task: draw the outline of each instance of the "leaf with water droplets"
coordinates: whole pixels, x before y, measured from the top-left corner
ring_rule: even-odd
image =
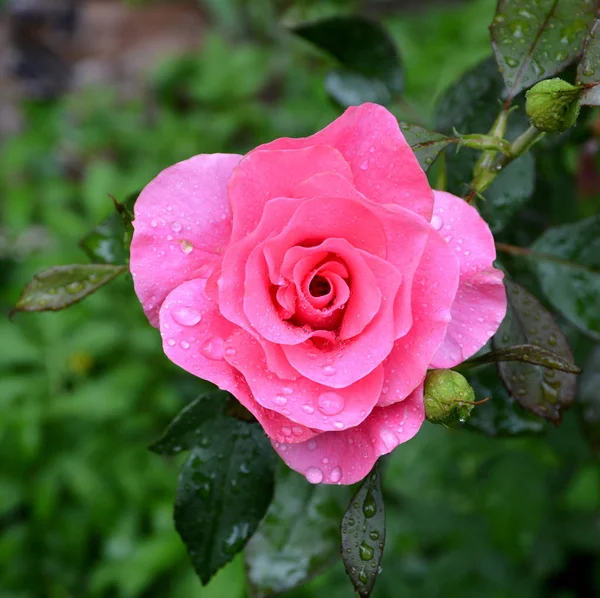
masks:
[[[582,58],[578,66],[576,82],[587,86],[580,98],[580,104],[598,106],[600,104],[600,20],[597,18],[585,41]]]
[[[422,169],[426,172],[441,152],[451,143],[458,141],[456,138],[450,137],[437,132],[428,130],[420,126],[400,121],[400,128],[406,140],[415,154]]]
[[[554,307],[583,332],[596,339],[600,339],[600,311],[598,307],[598,298],[600,294],[600,215],[596,215],[580,221],[547,229],[531,246],[534,251],[549,257],[551,259],[537,259],[533,254],[528,260],[538,278],[545,295]]]
[[[517,344],[532,344],[551,351],[569,363],[573,362],[572,354],[565,337],[549,312],[527,291],[512,281],[505,279],[508,304],[507,316],[492,340],[494,350],[502,350]],[[525,408],[550,421],[560,421],[563,410],[569,407],[574,398],[576,379],[574,374],[516,361],[498,362],[498,370],[503,381],[512,396]]]
[[[80,246],[83,250],[94,263],[115,264],[126,264],[128,257],[128,252],[133,230],[132,222],[133,218],[131,210],[140,192],[136,192],[128,196],[122,204],[111,197],[116,211],[98,225],[80,241]]]
[[[259,525],[267,510],[272,499],[274,483],[274,453],[261,427],[256,423],[250,423],[227,417],[219,417],[208,421],[200,429],[199,437],[180,473],[174,511],[175,526],[185,545],[195,570],[203,584],[207,583],[216,572],[242,550]]]
[[[337,59],[343,69],[333,71],[327,76],[326,83],[327,90],[339,103],[345,106],[362,104],[366,100],[386,105],[403,90],[403,71],[398,52],[394,42],[384,28],[377,22],[360,16],[350,15],[331,17],[294,26],[291,31]]]
[[[26,285],[20,298],[11,313],[24,312],[57,311],[68,307],[80,301],[111,281],[117,276],[128,270],[127,266],[102,265],[93,264],[89,265],[78,265],[58,266],[44,270],[35,275],[32,281]]]
[[[554,352],[539,346],[528,344],[510,346],[496,351],[490,352],[462,363],[461,367],[481,365],[479,364],[513,361],[519,361],[571,373],[577,374],[581,372],[581,369]]]
[[[173,419],[160,438],[149,446],[149,450],[161,455],[171,456],[183,451],[191,450],[195,446],[208,441],[208,431],[212,421],[223,416],[227,406],[228,393],[221,391],[212,391],[201,396],[190,403]]]
[[[494,437],[509,437],[542,433],[548,425],[546,421],[520,406],[516,400],[509,395],[498,375],[497,369],[489,365],[464,372],[465,376],[473,388],[478,400],[490,399],[488,401],[475,407],[471,413],[471,417],[462,425],[466,429]]]
[[[499,0],[494,18],[490,27],[493,50],[499,67],[507,87],[509,101],[521,91],[532,86],[540,80],[549,78],[561,71],[581,54],[586,36],[594,21],[597,3],[593,0]]]
[[[361,598],[367,598],[371,594],[379,572],[379,567],[383,554],[385,539],[385,512],[380,479],[379,464],[377,463],[362,483],[359,489],[352,498],[342,521],[342,557],[346,571],[352,582],[356,591]]]
[[[265,518],[246,548],[246,568],[252,596],[262,596],[286,592],[300,585],[329,567],[338,559],[340,550],[339,523],[344,513],[344,508],[350,497],[350,487],[308,483],[304,477],[286,468],[281,468],[277,480],[275,496]]]

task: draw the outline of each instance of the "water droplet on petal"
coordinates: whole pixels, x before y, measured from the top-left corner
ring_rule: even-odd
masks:
[[[182,341],[179,343],[181,348],[185,350],[189,349],[190,345],[189,342],[185,341]]]
[[[335,421],[337,422],[334,422],[334,427],[338,429],[343,429],[344,425],[343,422],[339,421]]]
[[[293,426],[295,427],[292,427],[292,432],[297,436],[301,436],[303,433],[303,429],[297,426]]]
[[[338,466],[334,468],[333,468],[331,472],[330,473],[330,478],[331,482],[336,483],[337,483],[341,480],[342,474],[342,469]]]
[[[182,306],[178,306],[171,310],[171,315],[176,322],[180,325],[190,327],[195,325],[200,322],[202,317],[199,311],[193,308],[189,307]]]
[[[319,411],[325,415],[337,415],[343,410],[345,402],[343,396],[336,392],[330,391],[320,394],[317,401]]]
[[[323,472],[319,469],[315,467],[310,467],[305,474],[306,478],[310,483],[315,484],[322,482],[323,478]]]
[[[233,357],[237,354],[237,350],[236,349],[232,347],[228,347],[224,352],[224,355],[228,357]]]
[[[431,225],[432,225],[434,229],[439,231],[443,225],[443,220],[440,216],[436,215],[433,215],[431,221]]]
[[[282,389],[282,393],[286,395],[290,395],[293,394],[293,389],[290,387],[283,387]]]
[[[202,346],[201,351],[206,357],[212,360],[221,360],[223,357],[224,342],[222,338],[218,337],[212,337]]]
[[[305,405],[302,405],[302,409],[305,413],[310,414],[314,413],[314,409],[311,405],[307,404],[303,404]]]
[[[313,439],[312,439],[307,442],[307,446],[308,450],[313,451],[317,448],[317,442]]]
[[[278,395],[273,398],[273,403],[277,405],[282,406],[286,404],[287,403],[287,399],[285,397]]]
[[[393,431],[392,431],[384,427],[380,429],[379,435],[387,450],[392,451],[398,444],[398,440],[396,436]]]
[[[281,430],[284,436],[289,436],[293,433],[292,432],[291,428],[287,427],[282,427]]]
[[[364,171],[366,171],[367,170],[369,165],[367,160],[364,160],[360,165],[360,169]]]
[[[323,373],[328,376],[332,376],[336,373],[336,369],[335,367],[330,365],[327,365],[323,367]]]
[[[182,239],[179,243],[181,250],[184,254],[188,254],[192,252],[194,247],[192,243],[188,240]]]
[[[173,346],[177,343],[176,342],[174,339],[169,339],[167,342],[168,345],[172,347]]]
[[[176,221],[172,223],[170,229],[174,232],[180,232],[182,229],[182,225],[178,222]]]

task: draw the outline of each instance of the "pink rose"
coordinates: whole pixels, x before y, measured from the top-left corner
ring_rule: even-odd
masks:
[[[457,365],[480,349],[497,329],[507,309],[501,272],[492,266],[496,251],[490,230],[474,208],[449,193],[433,191],[392,114],[379,105],[367,104],[352,108],[323,130],[306,139],[279,139],[259,147],[244,156],[223,154],[199,155],[162,171],[141,193],[135,207],[135,231],[131,248],[131,268],[137,294],[151,323],[160,329],[165,354],[182,368],[229,391],[257,418],[284,461],[312,482],[352,484],[365,476],[378,458],[414,436],[424,421],[423,382],[428,368],[447,368]]]

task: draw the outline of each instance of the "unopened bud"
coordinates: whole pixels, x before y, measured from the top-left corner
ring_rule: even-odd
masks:
[[[541,131],[551,133],[564,131],[571,127],[575,124],[580,110],[579,97],[582,91],[582,87],[572,85],[558,78],[552,78],[538,83],[526,93],[526,111],[530,119],[531,124]]]
[[[428,373],[424,385],[424,401],[426,417],[428,421],[450,427],[460,423],[464,423],[468,418],[474,405],[475,393],[465,378],[460,374],[451,370],[433,370]]]

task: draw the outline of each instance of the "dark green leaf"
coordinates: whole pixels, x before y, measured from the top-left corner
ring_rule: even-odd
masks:
[[[210,422],[223,416],[226,408],[227,393],[220,391],[214,391],[200,397],[189,404],[176,416],[159,439],[150,446],[149,450],[161,455],[174,455],[182,451],[190,450],[195,446],[204,441]]]
[[[600,311],[598,307],[598,299],[600,295],[600,214],[574,223],[548,229],[531,247],[535,251],[557,259],[536,259],[533,255],[529,261],[536,273],[545,294],[554,307],[562,313],[577,327],[594,338],[600,339]]]
[[[264,520],[246,547],[246,560],[248,579],[255,596],[265,596],[284,592],[300,585],[330,566],[339,556],[340,548],[339,527],[349,496],[349,487],[320,484],[309,484],[304,477],[286,468],[277,479],[275,496]]]
[[[383,554],[385,539],[385,511],[380,480],[379,466],[377,462],[373,469],[362,483],[359,489],[351,500],[342,522],[342,557],[346,571],[352,582],[357,593],[363,598],[370,596],[376,581],[379,571],[379,567]]]
[[[489,366],[467,371],[464,374],[476,393],[477,400],[490,399],[485,403],[477,406],[472,410],[470,418],[463,424],[464,428],[483,433],[486,435],[495,437],[516,436],[543,432],[546,426],[546,422],[520,406],[508,393],[501,381],[495,368]]]
[[[174,514],[176,528],[184,542],[195,570],[203,584],[207,583],[218,569],[230,561],[246,544],[258,526],[271,502],[273,491],[274,462],[273,451],[260,425],[225,417],[206,421],[199,429],[199,440],[182,469],[179,478]],[[189,430],[185,428],[183,437],[188,439]]]
[[[579,368],[554,352],[535,345],[526,344],[507,347],[497,351],[493,351],[464,362],[461,366],[474,366],[482,364],[511,361],[519,361],[575,374],[582,372]]]
[[[581,415],[584,429],[589,442],[593,450],[600,455],[600,347],[596,347],[589,357],[585,364],[583,372],[578,381],[577,401],[581,406]]]
[[[512,281],[505,279],[508,303],[507,315],[492,341],[494,349],[501,350],[516,344],[531,344],[540,346],[557,354],[568,362],[573,363],[572,354],[565,338],[552,316],[530,293]],[[513,397],[525,408],[551,421],[560,421],[563,410],[570,405],[574,397],[576,380],[575,375],[521,362],[498,362],[498,369],[504,383]]]
[[[600,31],[600,18],[594,24],[585,41],[582,58],[577,69],[577,83],[589,85],[580,98],[580,103],[586,105],[592,105],[596,106],[600,105],[600,37],[597,35]]]
[[[403,72],[396,46],[384,28],[377,22],[358,16],[338,16],[299,25],[292,28],[293,32],[329,54],[338,60],[344,70],[331,73],[327,79],[327,88],[337,101],[344,105],[358,104],[367,101],[376,101],[380,103],[388,103],[395,96],[401,93],[403,88]]]
[[[101,265],[92,264],[88,265],[73,265],[53,267],[36,274],[33,279],[25,288],[12,313],[23,311],[31,312],[48,311],[57,311],[68,307],[80,301],[97,290],[123,272],[127,271],[127,266]]]
[[[123,204],[112,198],[116,211],[97,226],[80,241],[80,246],[90,259],[96,263],[115,264],[123,264],[127,262],[129,245],[131,240],[133,215],[131,209],[139,193],[134,193],[127,197]]]
[[[550,77],[561,71],[581,53],[586,36],[594,20],[596,8],[596,3],[590,0],[499,0],[495,16],[490,27],[494,52],[508,90],[508,100],[514,98],[518,93],[539,81]]]
[[[446,92],[438,106],[437,128],[447,134],[451,134],[454,128],[460,133],[487,133],[494,123],[500,107],[498,101],[505,93],[504,84],[492,58],[485,60],[469,71]],[[513,162],[500,173],[484,194],[486,199],[477,199],[477,206],[495,234],[503,229],[512,217],[522,209],[533,193],[535,178],[534,158],[530,152]],[[469,184],[473,177],[473,169],[481,152],[468,148],[461,148],[456,151],[449,150],[446,154],[448,179],[448,191],[463,197],[469,191]],[[519,109],[511,113],[507,133],[507,139],[514,139],[528,127],[528,120],[523,110]]]
[[[422,169],[426,172],[437,157],[449,144],[457,141],[457,139],[424,128],[420,126],[400,121],[400,126],[403,134],[416,156]]]

